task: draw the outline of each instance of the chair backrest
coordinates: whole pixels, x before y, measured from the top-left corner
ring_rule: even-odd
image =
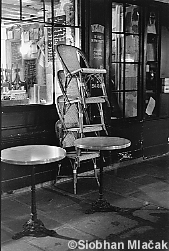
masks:
[[[77,103],[68,103],[64,96],[62,95],[61,95],[56,98],[56,106],[60,121],[56,123],[56,125],[55,130],[58,135],[61,145],[63,148],[74,146],[74,140],[77,139],[78,136],[76,131],[71,131],[68,129],[73,128],[80,128],[79,113]]]
[[[67,79],[65,76],[65,74],[63,70],[59,70],[57,73],[57,75],[59,83],[62,93],[66,98],[67,96],[67,101],[70,98],[80,98],[80,90],[78,84],[77,78],[76,77],[70,78],[72,79]]]
[[[57,48],[57,52],[63,65],[64,71],[65,69],[66,74],[68,74],[81,68],[81,66],[82,60],[85,67],[89,68],[89,65],[85,56],[83,52],[78,48],[74,46],[62,44],[58,44],[56,48]]]
[[[71,128],[74,127],[79,127],[79,112],[76,103],[68,103],[63,95],[61,95],[56,98],[56,105],[59,117],[62,122],[65,129]]]
[[[60,146],[63,148],[67,148],[74,147],[74,142],[77,138],[77,133],[75,132],[68,132],[70,133],[66,132],[63,128],[63,125],[61,121],[62,120],[58,120],[55,125],[55,130],[58,140],[59,138]]]

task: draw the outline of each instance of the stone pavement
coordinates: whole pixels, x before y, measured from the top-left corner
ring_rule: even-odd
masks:
[[[163,213],[168,212],[169,206],[169,155],[165,155],[160,157],[128,165],[118,169],[116,174],[113,170],[108,171],[104,173],[104,196],[112,205],[124,208],[139,208],[133,213],[134,217],[130,217],[126,215],[115,212],[96,212],[92,214],[86,214],[85,211],[93,201],[98,198],[98,188],[95,180],[90,178],[78,179],[77,195],[73,195],[72,190],[72,182],[61,183],[56,186],[45,186],[36,190],[37,207],[38,217],[44,224],[46,228],[55,230],[57,234],[55,237],[25,237],[13,241],[12,236],[16,233],[22,230],[22,226],[30,217],[30,204],[31,198],[30,191],[26,191],[2,196],[1,205],[1,251],[54,251],[81,250],[119,250],[127,250],[131,247],[125,246],[124,242],[132,236],[136,239],[142,238],[143,232],[146,240],[146,232],[153,228],[158,230],[159,226],[163,231],[161,235],[165,233],[169,222],[169,218],[165,218],[165,221],[157,221],[158,217],[157,212]],[[113,246],[108,246],[108,243],[102,243],[107,240],[111,242]],[[139,243],[135,243],[134,249],[139,249]],[[140,226],[138,217],[142,218]],[[79,246],[75,248],[77,241]],[[147,211],[151,209],[151,214]],[[99,246],[99,241],[103,244]]]

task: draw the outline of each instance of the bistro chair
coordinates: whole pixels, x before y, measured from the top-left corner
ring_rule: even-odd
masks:
[[[86,151],[77,151],[74,147],[74,142],[77,138],[82,137],[84,137],[86,133],[91,133],[93,132],[97,134],[98,133],[103,129],[100,125],[84,125],[83,122],[83,114],[81,111],[81,104],[78,100],[74,100],[67,102],[65,99],[64,95],[61,95],[56,98],[56,103],[57,111],[59,116],[59,120],[56,122],[55,129],[58,138],[60,143],[60,146],[66,150],[67,150],[67,157],[70,159],[73,171],[73,180],[74,194],[78,193],[76,188],[77,180],[78,174],[77,176],[77,171],[80,166],[80,162],[91,159],[93,161],[94,171],[95,177],[98,184],[99,184],[97,174],[97,170],[96,159],[100,156],[100,152]],[[56,178],[60,177],[60,173],[61,165],[59,165],[58,173]],[[68,150],[71,149],[71,151]]]
[[[100,84],[100,86],[102,91],[102,95],[98,97],[92,97],[94,100],[90,102],[97,102],[95,103],[103,102],[102,99],[103,99],[109,104],[108,98],[104,81],[104,74],[106,74],[106,69],[101,69],[91,68],[84,53],[78,48],[74,46],[62,44],[58,44],[56,48],[57,48],[57,52],[62,64],[64,71],[65,71],[67,87],[69,83],[73,77],[77,78],[81,95],[85,103],[85,99],[92,96],[91,95],[90,90],[91,90],[91,86],[87,85],[91,82],[94,83],[95,81]]]
[[[66,104],[67,108],[69,103],[70,106],[74,100],[75,101],[78,103],[80,112],[82,117],[86,119],[85,120],[86,124],[93,126],[92,122],[89,115],[89,109],[84,109],[83,102],[80,92],[78,79],[75,77],[74,76],[71,80],[70,79],[68,84],[65,74],[63,70],[59,70],[57,74],[58,80],[60,87],[61,90],[64,97],[64,101],[68,103]],[[106,101],[102,98],[98,98],[99,103],[95,103],[95,98],[91,98],[89,97],[85,99],[86,104],[92,104],[92,102],[97,106],[99,114],[100,114],[100,123],[97,125],[100,125],[105,133],[107,136],[108,134],[105,123],[103,108],[103,103]]]
[[[71,80],[74,78],[77,80],[78,84],[79,91],[83,105],[84,110],[85,109],[90,105],[95,104],[100,104],[98,105],[105,103],[109,106],[110,106],[108,98],[104,81],[104,75],[106,74],[106,70],[105,69],[101,69],[91,68],[84,53],[78,48],[74,46],[62,44],[58,44],[56,48],[57,48],[57,52],[63,67],[65,74],[65,84],[66,88],[71,84]],[[93,96],[92,90],[94,85],[94,88],[97,84],[97,91],[95,88],[95,92]],[[102,115],[100,113],[100,115],[103,120],[103,113]],[[101,95],[97,95],[96,93],[101,93]]]

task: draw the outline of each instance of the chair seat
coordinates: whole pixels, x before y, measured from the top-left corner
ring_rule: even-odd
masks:
[[[81,153],[78,157],[80,162],[81,161],[88,160],[88,159],[92,159],[100,157],[100,156],[99,152],[81,152]],[[77,153],[74,151],[70,151],[72,152],[68,152],[66,156],[69,158],[74,159],[78,158],[77,157]]]
[[[68,77],[72,74],[73,75],[78,73],[81,72],[85,74],[105,74],[106,73],[106,69],[102,69],[92,68],[81,68],[77,69],[73,71],[70,72],[72,73],[69,73],[65,76]]]
[[[92,103],[94,104],[97,103],[95,104],[100,103],[105,103],[106,101],[104,97],[102,96],[98,97],[89,97],[85,98],[85,103],[88,104],[92,104]]]
[[[93,104],[91,103],[95,104],[100,103],[105,103],[106,101],[104,96],[100,96],[96,97],[95,96],[93,97],[86,97],[85,99],[85,103],[88,104]],[[82,99],[76,96],[72,96],[68,95],[67,98],[68,101],[67,102],[65,100],[64,96],[61,100],[60,98],[60,102],[61,102],[65,103],[65,101],[67,105],[69,102],[70,104],[75,103],[82,102]]]
[[[102,131],[103,129],[103,125],[101,124],[96,124],[92,125],[93,124],[89,125],[83,125],[83,133],[92,132]],[[80,128],[78,127],[73,127],[65,129],[70,132],[80,132]]]
[[[102,69],[90,68],[81,68],[81,72],[83,73],[90,74],[105,74],[106,73],[106,69]]]

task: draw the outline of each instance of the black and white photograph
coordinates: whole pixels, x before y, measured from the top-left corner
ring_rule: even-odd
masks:
[[[58,251],[83,250],[87,251],[132,250],[169,250],[169,0],[1,0],[1,178],[1,251]]]

